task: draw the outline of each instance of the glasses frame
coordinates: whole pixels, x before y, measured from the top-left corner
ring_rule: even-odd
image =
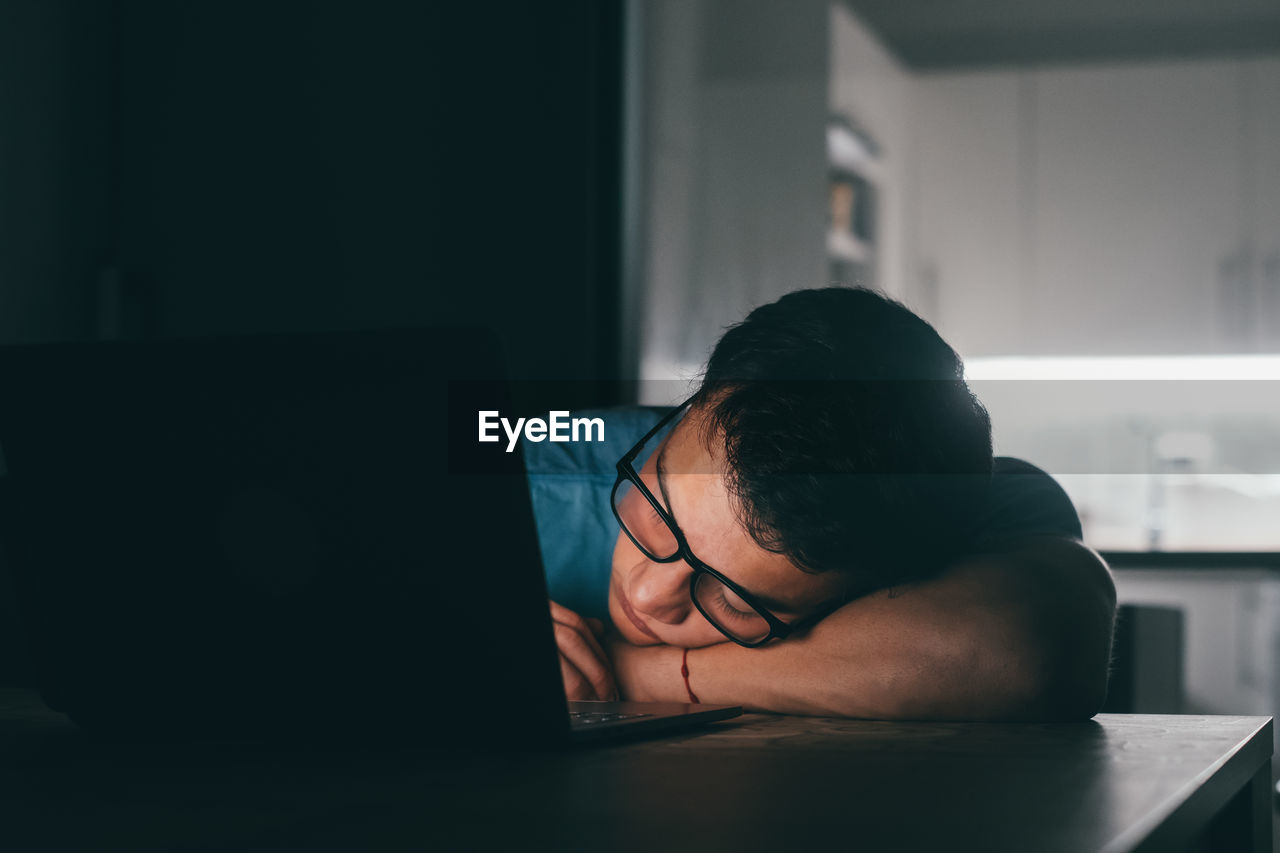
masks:
[[[696,557],[691,550],[683,533],[672,516],[642,482],[633,464],[643,447],[657,434],[688,408],[694,398],[690,398],[667,414],[616,463],[617,476],[610,497],[610,507],[622,530],[632,542],[646,557],[659,563],[671,563],[683,559],[693,570],[690,578],[689,593],[691,601],[707,621],[730,640],[744,647],[753,648],[761,646],[773,639],[783,639],[796,630],[797,625],[784,622],[757,601],[754,596],[718,571]],[[734,636],[711,616],[698,600],[695,591],[700,574],[708,574],[723,584],[766,621],[771,630],[761,639],[751,643]],[[615,500],[617,491],[623,482],[630,482],[649,503],[673,534],[677,544],[676,553],[666,558],[656,556],[638,540],[621,517]]]

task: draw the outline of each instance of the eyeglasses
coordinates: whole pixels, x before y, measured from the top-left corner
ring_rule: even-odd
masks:
[[[786,638],[796,627],[783,622],[758,603],[750,593],[700,560],[692,553],[684,536],[670,513],[644,484],[633,466],[634,461],[649,441],[689,407],[690,399],[665,416],[616,464],[617,476],[611,496],[612,510],[625,534],[647,558],[659,563],[670,563],[682,559],[693,569],[690,581],[690,595],[693,603],[704,617],[729,639],[745,647],[757,647],[774,638]]]

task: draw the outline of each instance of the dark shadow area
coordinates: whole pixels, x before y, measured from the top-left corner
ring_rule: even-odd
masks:
[[[7,128],[0,163],[0,344],[157,339],[462,324],[496,332],[513,377],[572,381],[573,398],[517,400],[523,411],[608,404],[619,399],[619,238],[622,6],[621,2],[359,3],[343,0],[174,4],[157,0],[104,0],[97,2],[0,2],[0,119]],[[32,683],[5,576],[0,573],[0,684]]]

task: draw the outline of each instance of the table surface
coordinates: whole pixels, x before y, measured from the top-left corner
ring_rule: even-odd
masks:
[[[909,723],[750,715],[692,734],[553,754],[459,755],[326,748],[286,751],[243,745],[127,745],[96,742],[41,705],[33,690],[0,689],[0,843],[9,849],[248,850],[345,850],[457,848],[780,850],[839,845],[838,849],[1112,851],[1160,848],[1189,836],[1250,784],[1270,786],[1271,718],[1105,714],[1077,724]]]

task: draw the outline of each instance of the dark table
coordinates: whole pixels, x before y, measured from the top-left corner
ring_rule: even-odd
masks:
[[[1271,720],[1265,717],[1106,715],[1078,724],[897,723],[750,715],[697,734],[553,754],[453,755],[416,750],[365,751],[327,746],[287,750],[247,745],[133,745],[96,742],[41,705],[33,691],[0,689],[0,850],[292,850],[571,849],[616,850],[907,850],[1112,851],[1186,849],[1265,851],[1271,849]]]

